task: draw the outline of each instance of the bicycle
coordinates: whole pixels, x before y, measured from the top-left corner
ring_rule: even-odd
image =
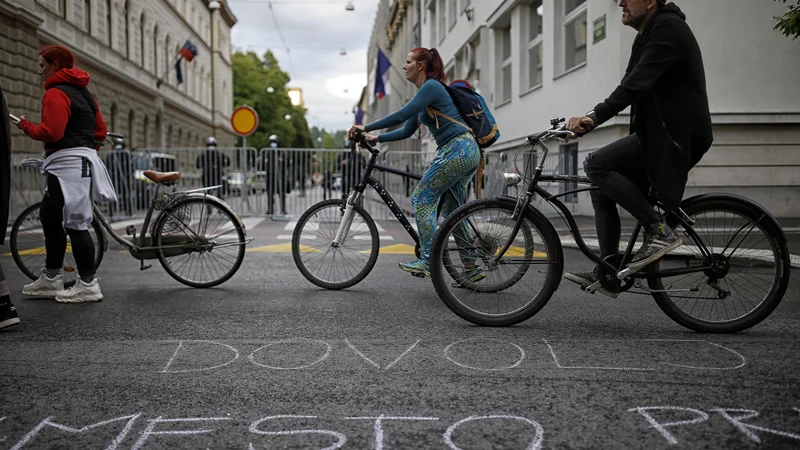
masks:
[[[518,196],[502,196],[470,202],[457,209],[441,224],[432,248],[431,277],[438,295],[451,311],[467,321],[484,326],[509,326],[527,320],[544,307],[559,286],[564,266],[564,254],[561,241],[553,226],[541,211],[530,203],[536,194],[560,212],[581,252],[599,266],[598,282],[581,289],[594,294],[600,287],[615,293],[629,292],[653,296],[660,309],[680,325],[699,332],[732,333],[752,327],[766,318],[783,299],[789,280],[791,261],[784,232],[770,212],[751,199],[734,194],[708,193],[684,199],[679,209],[666,212],[651,189],[649,198],[662,212],[669,226],[683,238],[682,246],[651,265],[636,271],[627,268],[642,227],[637,224],[623,254],[602,259],[587,247],[572,215],[559,197],[596,189],[588,178],[575,175],[542,175],[548,150],[544,142],[576,137],[561,126],[565,119],[553,118],[549,129],[527,137],[517,152],[530,146],[529,167],[536,167],[530,179],[514,173],[504,173],[505,184],[517,188]],[[458,267],[452,264],[452,252],[473,254],[487,275],[483,280],[454,289],[447,278],[458,279]],[[539,186],[540,182],[568,183],[577,187],[554,195]],[[453,232],[465,227],[470,231],[468,246],[457,245]],[[518,232],[523,226],[535,233],[533,239]],[[523,193],[519,193],[519,185],[524,180],[528,184]],[[543,153],[537,166],[535,158],[540,147]],[[751,277],[742,276],[746,269],[754,269]],[[520,267],[535,268],[520,275]],[[751,232],[762,233],[751,237]]]
[[[145,265],[145,260],[157,259],[168,274],[179,282],[192,287],[205,288],[216,286],[226,281],[236,273],[243,261],[246,246],[253,238],[247,238],[244,225],[238,215],[223,201],[208,192],[221,186],[166,193],[161,191],[161,187],[172,186],[180,177],[180,172],[159,172],[147,170],[143,174],[156,184],[155,192],[146,213],[138,239],[135,225],[126,226],[126,236],[132,236],[130,240],[114,231],[102,212],[94,205],[94,217],[90,227],[90,233],[95,245],[95,265],[99,266],[108,247],[108,243],[103,230],[141,262],[140,270],[150,269],[151,265]],[[25,209],[16,219],[10,232],[10,251],[16,263],[26,276],[34,280],[38,278],[46,255],[44,235],[39,217],[40,201]],[[71,254],[68,236],[68,245],[63,268],[65,286],[73,285],[77,278],[74,258]],[[123,137],[115,133],[108,133],[108,137]]]
[[[351,160],[361,157],[355,153],[357,145],[369,151],[370,155],[363,169],[363,174],[346,199],[328,199],[311,206],[299,219],[292,235],[292,252],[295,263],[304,277],[317,286],[331,290],[345,289],[356,285],[368,275],[376,263],[379,252],[379,236],[374,220],[361,205],[367,185],[372,187],[414,241],[416,257],[420,256],[420,238],[404,213],[381,183],[371,175],[374,170],[416,180],[421,180],[423,176],[377,164],[378,151],[364,139],[363,133],[357,132],[351,140]],[[452,190],[447,193],[457,199]],[[349,256],[356,261],[348,261]]]

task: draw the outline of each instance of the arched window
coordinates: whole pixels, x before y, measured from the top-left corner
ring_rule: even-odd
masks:
[[[66,20],[67,18],[67,0],[58,0],[58,12],[61,18]]]
[[[140,17],[140,38],[139,42],[140,46],[140,59],[141,67],[144,68],[146,59],[145,54],[145,44],[146,40],[145,25],[145,16],[143,11]]]
[[[171,37],[167,35],[165,38],[165,44],[163,53],[163,74],[165,74],[165,80],[168,84],[171,79],[171,75],[173,71],[170,65],[171,45]]]
[[[146,114],[143,121],[143,142],[142,144],[144,148],[149,148],[151,147],[149,137],[149,118]]]
[[[135,131],[135,114],[133,109],[129,110],[128,123],[128,129],[127,131],[128,135],[127,140],[129,148],[134,148],[136,145],[136,137],[134,133]]]
[[[125,5],[124,16],[124,20],[121,21],[124,25],[124,32],[125,40],[123,49],[125,55],[129,60],[131,56],[130,51],[131,44],[130,39],[130,26],[131,22],[130,5],[130,0],[126,0]]]
[[[169,148],[172,146],[172,136],[173,132],[172,125],[169,125],[167,129],[166,143],[166,147]]]
[[[176,145],[178,148],[182,147],[183,134],[183,130],[179,128],[178,131],[176,143]]]
[[[205,70],[204,66],[201,66],[200,73],[199,83],[200,87],[199,98],[198,100],[204,105],[206,104],[206,100],[205,95],[206,91],[205,74]]]
[[[153,64],[153,72],[156,76],[160,75],[160,66],[158,46],[158,26],[154,24],[154,29],[152,37]]]
[[[110,115],[109,119],[110,130],[108,131],[115,132],[119,132],[117,126],[117,107],[116,103],[112,103],[110,110]]]
[[[113,14],[112,16],[113,10],[113,0],[106,0],[105,5],[106,3],[106,9],[105,14],[106,20],[106,36],[105,34],[106,41],[109,47],[112,47],[113,25],[112,27],[113,21],[112,23]]]
[[[84,28],[87,34],[91,35],[92,31],[91,22],[92,24],[91,4],[90,0],[84,0]]]

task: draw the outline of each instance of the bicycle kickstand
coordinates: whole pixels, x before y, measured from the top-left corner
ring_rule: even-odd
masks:
[[[141,265],[140,266],[140,271],[143,271],[148,269],[152,267],[152,265],[145,265],[144,260],[140,260]]]

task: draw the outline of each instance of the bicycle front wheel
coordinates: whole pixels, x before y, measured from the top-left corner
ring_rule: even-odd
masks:
[[[785,235],[771,214],[759,205],[743,197],[707,195],[704,199],[688,203],[682,208],[695,222],[692,233],[675,223],[669,225],[682,237],[683,245],[649,267],[651,271],[675,269],[698,269],[693,272],[665,278],[647,278],[650,289],[668,292],[656,292],[652,294],[661,309],[672,319],[685,327],[699,332],[734,333],[747,329],[761,322],[775,309],[783,297],[788,285],[791,262]]]
[[[531,209],[526,210],[519,231],[512,235],[516,220],[512,218],[515,204],[495,198],[472,202],[459,208],[447,218],[438,230],[432,250],[431,277],[437,293],[448,308],[460,317],[475,324],[490,326],[508,326],[527,320],[545,306],[558,286],[563,268],[563,251],[555,231],[545,217]],[[499,260],[493,261],[508,241],[512,244]]]
[[[292,236],[292,252],[295,263],[304,277],[317,286],[331,290],[337,290],[351,287],[363,280],[373,268],[377,260],[379,252],[379,235],[373,219],[363,208],[354,205],[351,223],[341,242],[336,245],[332,244],[345,214],[346,200],[332,199],[318,203],[305,212],[298,221]]]
[[[245,253],[245,231],[240,222],[226,206],[214,199],[199,197],[188,197],[165,209],[157,219],[153,233],[155,246],[161,247],[158,251],[158,258],[165,271],[176,280],[191,287],[204,288],[216,286],[230,279],[241,266]]]
[[[15,262],[25,275],[35,281],[41,274],[41,270],[45,267],[46,257],[45,239],[39,213],[42,202],[38,202],[28,207],[18,216],[13,225],[9,237],[9,245],[12,256]],[[65,286],[72,286],[78,278],[77,266],[72,251],[71,242],[67,234],[67,245],[62,267],[62,274]],[[95,246],[95,268],[99,267],[104,255],[106,245],[104,235],[97,221],[93,220],[88,230]]]

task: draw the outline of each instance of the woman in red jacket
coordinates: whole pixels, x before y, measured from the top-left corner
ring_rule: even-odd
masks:
[[[40,279],[23,287],[23,294],[44,297],[54,297],[57,301],[72,303],[98,301],[103,298],[95,273],[94,244],[87,228],[92,218],[90,188],[95,152],[106,137],[107,129],[96,101],[87,89],[90,78],[86,72],[73,67],[75,61],[72,52],[63,46],[50,45],[41,49],[38,60],[39,70],[45,89],[42,104],[42,122],[37,125],[22,116],[16,125],[28,136],[44,143],[45,163],[58,168],[46,171],[46,189],[42,202],[40,216],[45,237],[46,263]],[[66,247],[65,229],[69,235],[80,278],[72,288],[65,290],[61,273]],[[64,157],[66,153],[53,157],[58,152],[66,149],[84,156]]]

